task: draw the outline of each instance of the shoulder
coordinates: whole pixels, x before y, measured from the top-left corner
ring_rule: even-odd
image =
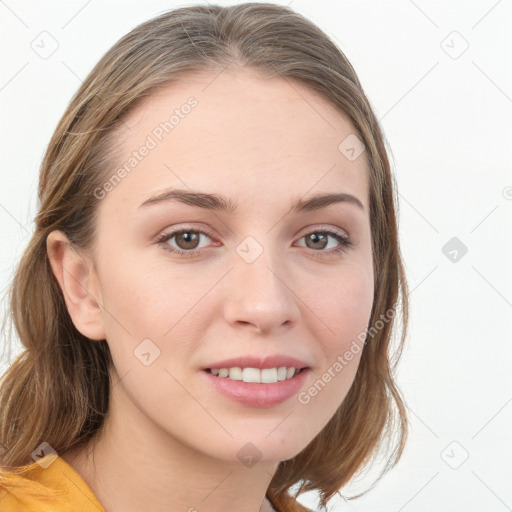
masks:
[[[44,484],[38,476],[42,468],[36,463],[14,469],[8,469],[0,468],[0,510],[3,512],[19,512],[29,510],[37,510],[43,512],[49,511],[54,508],[55,502],[62,498],[65,494],[62,490],[56,489]]]
[[[13,469],[0,468],[0,511],[5,512],[25,512],[30,509],[39,512],[62,512],[72,510],[80,510],[84,512],[104,512],[103,508],[82,479],[62,458],[58,457],[54,460],[42,459],[37,462]]]

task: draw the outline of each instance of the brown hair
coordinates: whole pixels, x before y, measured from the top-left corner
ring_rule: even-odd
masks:
[[[90,249],[95,233],[95,213],[98,203],[93,191],[102,185],[114,166],[113,143],[117,128],[128,113],[160,87],[179,80],[187,74],[208,70],[217,73],[231,65],[254,69],[270,77],[279,77],[306,85],[348,116],[365,147],[369,165],[371,230],[375,281],[375,292],[370,321],[372,327],[390,311],[402,310],[401,336],[393,352],[390,345],[396,322],[395,315],[365,341],[357,374],[345,400],[321,432],[296,456],[280,463],[268,489],[279,497],[297,483],[301,484],[298,493],[314,489],[320,493],[322,506],[361,470],[375,460],[380,447],[387,446],[386,463],[380,477],[396,464],[402,453],[407,435],[407,419],[405,407],[392,375],[401,354],[406,334],[408,313],[407,286],[399,248],[395,210],[399,204],[381,129],[351,64],[337,46],[314,24],[287,7],[261,3],[248,3],[227,7],[212,5],[173,9],[140,25],[117,42],[99,61],[71,100],[52,137],[41,165],[38,193],[39,201],[35,230],[15,272],[9,295],[11,317],[24,349],[4,375],[0,384],[0,460],[4,467],[19,468],[32,461],[29,454],[44,440],[60,453],[90,440],[102,427],[109,403],[111,357],[106,340],[92,342],[75,328],[68,313],[60,287],[51,270],[46,248],[47,235],[54,230],[62,230],[77,249]]]

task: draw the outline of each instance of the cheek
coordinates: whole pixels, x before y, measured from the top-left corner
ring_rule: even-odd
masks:
[[[131,325],[136,330],[151,326],[151,332],[163,327],[156,324],[156,320],[160,318],[160,324],[166,316],[170,324],[176,311],[181,309],[181,303],[180,298],[186,290],[190,290],[190,284],[176,272],[171,275],[167,267],[158,268],[147,257],[143,258],[135,254],[130,255],[128,250],[123,254],[115,253],[115,258],[105,258],[101,276],[104,305],[113,315],[118,314],[119,320]],[[127,330],[132,331],[127,324]]]
[[[191,278],[190,273],[176,271],[170,272],[168,267],[160,267],[138,260],[123,260],[120,256],[109,267],[104,267],[102,281],[103,296],[105,308],[104,319],[107,338],[114,360],[119,371],[125,371],[134,365],[138,367],[137,354],[151,352],[151,358],[157,353],[152,369],[164,364],[171,370],[180,369],[180,361],[186,360],[197,349],[197,345],[211,315],[211,311],[205,310],[208,304],[212,307],[211,303],[204,299],[205,291],[214,286],[217,275],[202,280]]]
[[[361,333],[367,327],[370,317],[374,295],[373,272],[366,266],[348,266],[339,272],[335,279],[331,276],[329,280],[324,281],[322,286],[316,287],[313,292],[309,291],[309,299],[314,306],[313,310],[320,320],[316,322],[323,326],[322,332],[326,335],[322,336],[325,347],[329,352],[337,352],[342,349]]]
[[[314,427],[318,432],[329,421],[343,402],[353,383],[359,364],[373,304],[373,275],[362,267],[358,270],[354,269],[341,273],[339,282],[329,288],[329,292],[317,293],[315,297],[318,314],[322,321],[317,321],[318,330],[316,336],[318,347],[323,351],[323,358],[317,370],[305,387],[296,397],[300,407],[304,407],[304,411],[309,411],[308,417],[313,418]]]
[[[134,363],[138,363],[134,352],[143,341],[149,339],[157,346],[153,349],[153,353],[157,353],[162,350],[163,335],[172,325],[172,317],[174,294],[169,292],[165,297],[163,291],[164,287],[158,277],[158,273],[150,271],[143,262],[130,257],[126,252],[120,251],[111,253],[116,256],[103,259],[101,268],[102,296],[104,309],[103,316],[107,341],[119,372],[130,368]],[[168,325],[163,325],[164,318]],[[167,310],[167,315],[162,315]]]
[[[315,377],[321,380],[315,390],[311,390],[312,396],[327,387],[320,401],[332,402],[332,407],[337,407],[348,391],[357,371],[370,319],[373,303],[374,287],[372,270],[366,266],[351,267],[341,271],[336,281],[331,281],[330,286],[316,292],[310,299],[315,301],[315,312],[321,321],[317,320],[315,324],[318,328],[315,337],[319,342],[318,347],[323,351],[323,359]]]

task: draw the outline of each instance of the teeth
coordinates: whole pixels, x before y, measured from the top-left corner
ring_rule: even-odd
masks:
[[[243,379],[243,375],[242,370],[240,367],[234,367],[229,369],[229,378],[233,380],[241,380]]]
[[[277,379],[280,381],[285,380],[287,377],[287,368],[285,367],[279,367],[277,371]]]
[[[263,383],[274,383],[278,381],[277,376],[277,368],[272,368],[270,369],[262,369],[260,372],[260,382]]]
[[[243,381],[245,382],[254,383],[260,383],[261,381],[261,372],[259,369],[253,368],[244,368],[242,372]]]
[[[299,369],[283,367],[266,369],[233,367],[231,368],[210,369],[209,371],[214,375],[220,377],[226,377],[235,380],[242,380],[249,383],[275,383],[279,381],[287,380],[291,378],[300,371]]]

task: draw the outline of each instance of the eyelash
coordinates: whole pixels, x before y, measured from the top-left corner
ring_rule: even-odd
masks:
[[[329,251],[320,250],[316,251],[312,249],[313,253],[318,253],[318,256],[323,257],[327,257],[334,256],[349,250],[354,244],[349,237],[342,235],[338,232],[327,228],[314,230],[300,237],[300,239],[312,234],[326,234],[331,236],[339,242],[339,246]],[[182,228],[171,232],[164,233],[157,238],[155,242],[162,244],[163,249],[174,254],[186,257],[194,257],[201,249],[195,249],[187,251],[169,246],[166,242],[167,242],[176,236],[183,233],[191,233],[202,234],[212,238],[207,232],[193,229]]]

